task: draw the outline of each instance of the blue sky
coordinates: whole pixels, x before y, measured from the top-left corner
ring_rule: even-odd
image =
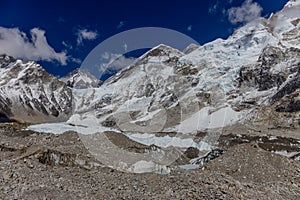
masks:
[[[172,29],[190,36],[201,44],[208,42],[219,37],[226,38],[238,27],[254,18],[261,16],[266,17],[271,13],[280,10],[287,2],[287,0],[278,0],[274,1],[266,0],[192,0],[180,1],[175,0],[171,1],[167,0],[137,1],[93,1],[87,0],[78,2],[74,1],[58,1],[54,0],[50,1],[24,0],[2,0],[0,3],[0,53],[8,52],[14,56],[26,60],[35,60],[40,63],[51,73],[57,75],[62,75],[78,67],[91,50],[104,40],[120,32],[140,27],[160,27]]]

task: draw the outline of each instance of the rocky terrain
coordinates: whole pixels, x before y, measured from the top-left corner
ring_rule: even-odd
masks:
[[[167,175],[152,173],[135,174],[118,171],[107,167],[100,163],[86,150],[77,133],[73,132],[67,132],[61,135],[57,135],[20,130],[23,125],[15,124],[6,124],[1,126],[0,161],[0,199],[127,199],[298,199],[300,195],[300,165],[299,161],[300,139],[292,139],[281,137],[239,135],[233,133],[234,128],[225,132],[228,133],[219,139],[220,146],[224,151],[220,156],[212,160],[198,169],[190,170],[175,168]],[[275,153],[277,151],[286,151],[299,151],[292,159]],[[147,147],[132,143],[126,143],[126,149],[139,151]],[[124,139],[118,138],[119,145],[125,147],[119,142]]]

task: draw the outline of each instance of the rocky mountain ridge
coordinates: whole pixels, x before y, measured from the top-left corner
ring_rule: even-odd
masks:
[[[46,72],[42,67],[34,62],[23,62],[6,55],[0,55],[0,110],[1,114],[11,119],[22,122],[35,123],[67,121],[73,112],[73,98],[71,89],[67,87],[64,83],[60,81],[55,77]]]
[[[77,69],[76,69],[60,79],[62,81],[68,85],[66,86],[77,89],[96,88],[100,86],[101,85],[101,81],[88,72],[85,71],[79,68]]]

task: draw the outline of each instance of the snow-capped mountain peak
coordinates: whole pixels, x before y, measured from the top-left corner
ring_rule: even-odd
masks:
[[[18,60],[6,55],[0,55],[0,108],[1,114],[7,117],[18,121],[34,123],[66,121],[73,113],[73,102],[72,91],[62,82],[55,77],[49,74],[38,64],[34,62],[25,62]]]
[[[93,88],[99,87],[101,85],[101,81],[94,76],[88,72],[79,68],[71,72],[65,76],[59,79],[62,81],[66,83],[69,87],[78,89]]]

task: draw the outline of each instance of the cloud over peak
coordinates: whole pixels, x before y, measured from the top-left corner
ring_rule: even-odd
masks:
[[[229,9],[228,10],[228,17],[229,21],[233,24],[242,23],[246,23],[252,21],[257,18],[261,16],[261,13],[263,9],[258,3],[254,2],[251,0],[245,0],[241,6],[239,7],[233,7]]]
[[[48,43],[45,35],[45,31],[38,28],[34,28],[30,30],[30,37],[27,36],[25,32],[23,32],[17,28],[10,28],[0,27],[0,54],[7,54],[19,59],[38,61],[47,61],[51,62],[53,61],[57,61],[63,65],[67,64],[68,57],[65,52],[56,52]]]
[[[84,39],[85,40],[94,40],[98,37],[98,33],[96,31],[92,31],[85,29],[79,29],[77,32],[77,45],[82,45]]]

